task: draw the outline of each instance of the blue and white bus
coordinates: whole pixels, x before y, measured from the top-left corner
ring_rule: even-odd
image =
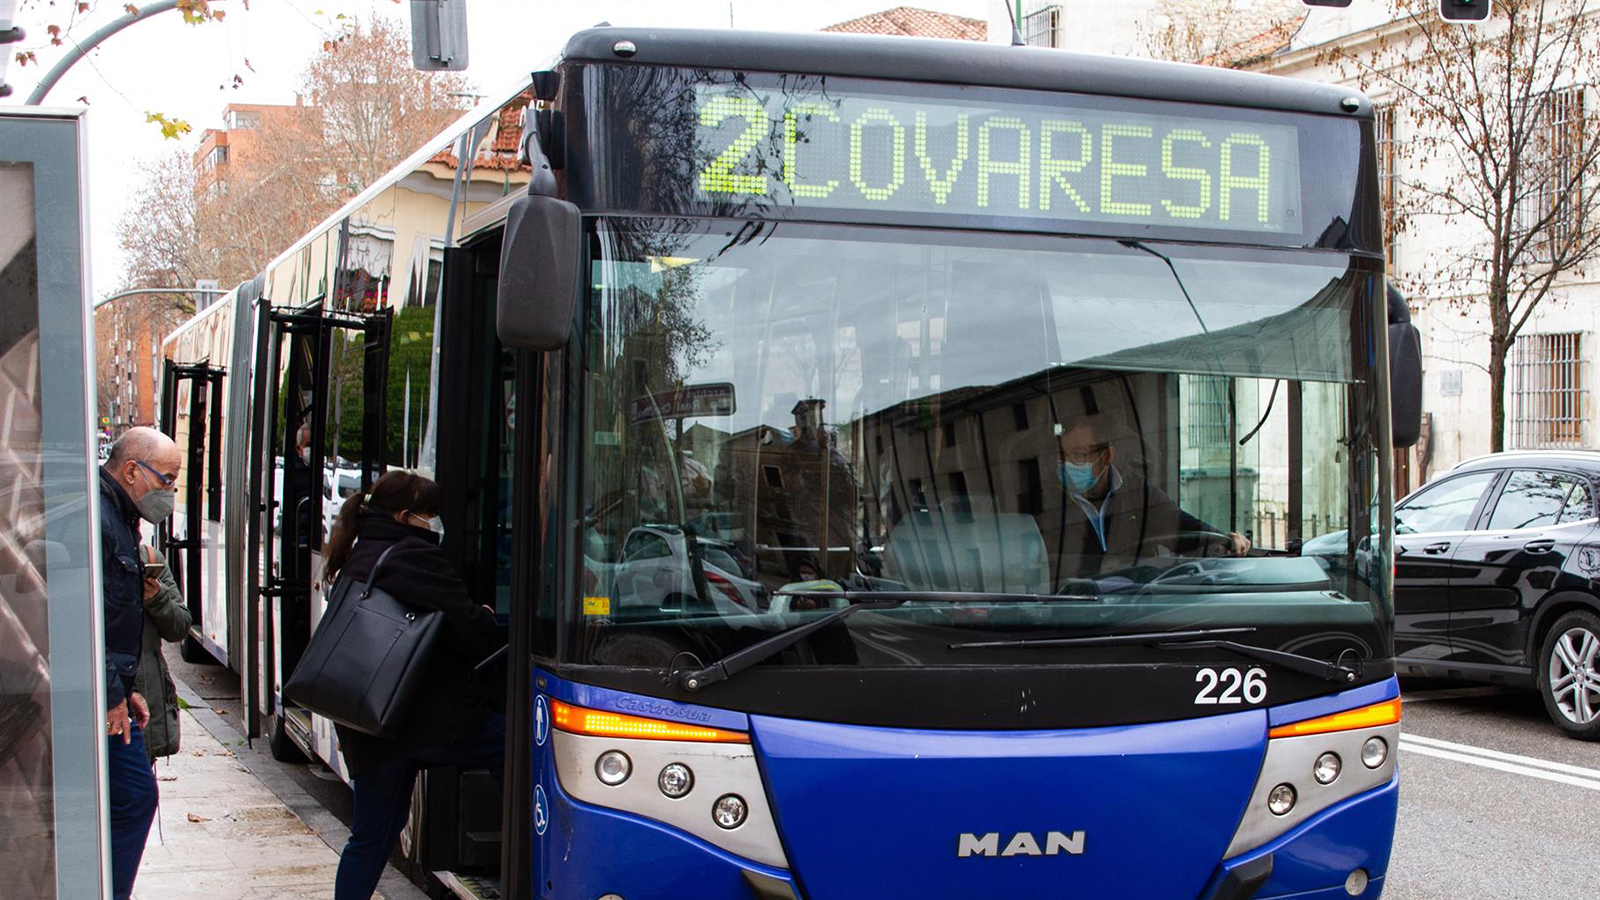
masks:
[[[1409,328],[1387,303],[1370,101],[1346,89],[1236,72],[1016,47],[912,39],[600,27],[579,33],[514,99],[465,121],[256,280],[255,357],[230,346],[256,387],[233,387],[253,435],[238,442],[258,510],[241,540],[244,606],[219,600],[262,665],[250,666],[262,728],[333,759],[330,732],[278,700],[275,688],[317,617],[324,471],[368,481],[386,465],[424,466],[450,488],[445,545],[510,629],[503,673],[511,724],[500,821],[468,823],[473,773],[424,779],[421,810],[450,809],[455,829],[413,828],[460,849],[461,870],[494,871],[484,835],[496,835],[503,895],[555,899],[1074,896],[1210,899],[1378,897],[1395,824],[1400,707],[1392,660],[1390,447],[1416,424],[1391,420],[1391,391],[1416,385],[1415,359],[1390,370],[1389,331]],[[406,216],[448,196],[454,217],[434,249]],[[444,149],[520,146],[520,157],[496,169]],[[403,338],[437,355],[401,353]]]

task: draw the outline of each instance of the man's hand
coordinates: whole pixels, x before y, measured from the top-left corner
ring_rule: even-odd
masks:
[[[138,692],[132,692],[129,696],[130,707],[132,711],[131,717],[141,730],[147,727],[150,716],[150,712],[147,701]]]
[[[1252,547],[1252,543],[1248,537],[1238,533],[1231,533],[1228,535],[1230,543],[1229,547],[1230,555],[1235,556],[1243,556],[1247,554]]]
[[[161,582],[159,577],[146,577],[144,578],[143,601],[147,603],[161,592]],[[142,563],[148,564],[155,561],[155,549],[147,545],[140,545],[140,554]]]
[[[121,735],[125,744],[131,743],[131,730],[128,711],[128,702],[126,698],[109,712],[107,718],[107,736]]]

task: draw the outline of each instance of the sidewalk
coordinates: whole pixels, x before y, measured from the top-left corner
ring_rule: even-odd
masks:
[[[189,710],[180,712],[183,750],[177,755],[160,761],[157,771],[161,800],[157,826],[152,829],[135,888],[135,900],[173,900],[192,897],[219,900],[328,898],[331,894],[339,856],[240,762],[234,751],[209,734]]]
[[[303,792],[280,764],[260,750],[248,749],[238,731],[184,683],[178,682],[178,693],[188,707],[180,712],[182,751],[159,762],[156,770],[160,792],[158,822],[152,829],[135,886],[134,900],[266,900],[326,900],[332,893],[339,853],[349,833],[342,823]],[[425,895],[390,866],[380,884],[380,895],[391,900],[426,900]]]

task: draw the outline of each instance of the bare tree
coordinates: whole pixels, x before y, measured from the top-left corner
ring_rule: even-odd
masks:
[[[254,140],[232,142],[227,167],[202,180],[188,151],[163,159],[141,173],[142,185],[119,226],[119,238],[127,260],[124,280],[127,286],[191,285],[198,278],[215,278],[227,287],[251,277],[345,202],[443,130],[460,112],[468,85],[459,75],[422,73],[410,68],[407,38],[395,24],[380,18],[365,27],[348,23],[341,39],[326,42],[301,75],[302,95],[312,98],[312,104],[266,111]]]
[[[1463,28],[1440,20],[1433,0],[1391,0],[1396,28],[1386,31],[1373,44],[1333,46],[1323,56],[1367,89],[1387,88],[1415,132],[1399,145],[1400,169],[1409,174],[1393,204],[1398,224],[1429,219],[1453,229],[1464,228],[1465,239],[1439,241],[1425,267],[1408,284],[1418,296],[1485,310],[1489,323],[1491,451],[1505,449],[1507,354],[1537,309],[1568,280],[1582,276],[1600,255],[1596,173],[1600,158],[1600,117],[1584,110],[1584,88],[1600,61],[1600,17],[1586,0],[1495,0],[1493,21],[1480,28]]]
[[[1244,66],[1286,45],[1307,12],[1300,0],[1164,0],[1153,15],[1137,24],[1147,51],[1157,59],[1213,65],[1234,68]]]
[[[369,24],[352,26],[336,44],[330,43],[309,65],[301,77],[301,92],[312,99],[311,111],[299,120],[292,149],[300,151],[295,162],[346,198],[358,193],[460,116],[470,83],[459,73],[427,73],[412,69],[408,36],[396,22],[376,17]]]

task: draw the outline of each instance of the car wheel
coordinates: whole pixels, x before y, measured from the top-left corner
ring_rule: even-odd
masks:
[[[1600,740],[1600,616],[1584,609],[1562,615],[1548,631],[1542,642],[1536,674],[1549,717],[1568,735],[1583,740]]]

